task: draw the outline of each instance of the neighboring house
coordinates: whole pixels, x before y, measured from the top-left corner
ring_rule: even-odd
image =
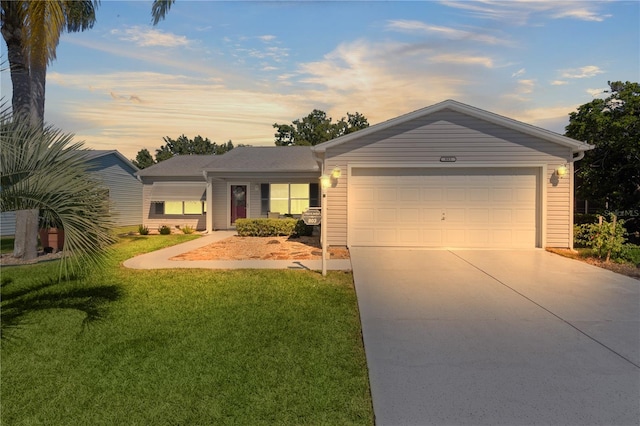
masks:
[[[116,150],[87,150],[86,155],[89,166],[89,172],[103,183],[111,204],[110,212],[116,225],[119,226],[136,225],[142,222],[141,212],[142,208],[142,185],[134,175],[139,169],[132,164],[129,160]],[[15,234],[15,212],[2,212],[0,216],[1,236],[11,235]]]
[[[116,226],[139,225],[142,221],[141,213],[142,203],[142,186],[134,174],[140,170],[117,150],[88,150],[86,154],[90,173],[99,179],[107,190],[111,206],[110,213]]]
[[[318,188],[319,177],[336,169],[342,171],[326,191],[326,226],[329,246],[395,246],[420,247],[499,248],[572,247],[573,165],[591,146],[543,129],[526,124],[454,101],[448,100],[313,147],[240,147],[220,156],[193,156],[175,157],[137,173],[143,184],[143,208],[144,224],[151,227],[188,224],[202,230],[233,229],[237,217],[267,217],[272,213],[297,215],[309,207],[319,205],[321,199]]]

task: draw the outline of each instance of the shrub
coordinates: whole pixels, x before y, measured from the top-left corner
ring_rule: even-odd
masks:
[[[311,236],[313,232],[313,226],[309,225],[306,225],[303,220],[298,220],[295,226],[293,235],[298,236]]]
[[[279,236],[288,236],[293,235],[296,226],[297,220],[293,219],[272,219],[261,218],[257,219],[240,219],[236,220],[236,230],[239,236],[256,236],[260,237]]]
[[[138,233],[141,235],[148,235],[149,233],[149,229],[148,227],[141,224],[141,225],[138,226]]]
[[[627,261],[639,267],[640,267],[640,246],[633,244],[628,244],[628,243],[623,246],[620,256],[621,260]]]
[[[169,226],[165,225],[161,225],[158,229],[159,233],[162,235],[167,235],[171,234],[171,229]]]
[[[591,248],[598,258],[605,256],[608,262],[612,257],[615,259],[620,257],[623,251],[626,231],[624,227],[624,221],[617,220],[615,216],[611,215],[612,220],[610,222],[603,218],[602,223],[591,223],[576,225],[575,230],[575,239],[576,245]]]
[[[184,234],[192,234],[196,231],[195,230],[192,226],[188,225],[184,225],[184,226],[180,228]]]

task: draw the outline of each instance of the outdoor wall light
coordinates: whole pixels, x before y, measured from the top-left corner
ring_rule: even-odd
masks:
[[[320,182],[323,189],[326,189],[330,187],[331,185],[331,176],[329,175],[323,174],[320,178]]]
[[[559,178],[561,178],[565,176],[567,174],[568,170],[567,166],[566,165],[562,165],[556,169],[556,173]]]
[[[337,166],[335,166],[332,171],[331,173],[331,177],[334,179],[337,179],[341,177],[341,169]]]

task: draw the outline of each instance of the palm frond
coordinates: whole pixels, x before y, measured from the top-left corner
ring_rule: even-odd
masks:
[[[152,6],[152,11],[153,25],[157,25],[160,21],[164,19],[169,10],[175,1],[176,0],[154,0]]]
[[[65,245],[61,267],[65,275],[76,273],[85,265],[94,266],[100,264],[106,249],[114,240],[109,231],[112,227],[109,211],[109,201],[101,184],[88,173],[87,154],[82,143],[73,143],[73,135],[64,133],[50,125],[40,128],[22,120],[16,120],[5,114],[0,116],[0,211],[11,211],[31,209],[39,209],[42,223],[65,229]]]

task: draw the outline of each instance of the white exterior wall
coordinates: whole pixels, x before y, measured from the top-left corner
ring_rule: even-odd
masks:
[[[261,213],[261,184],[274,183],[318,183],[318,178],[281,177],[276,175],[271,176],[267,175],[259,178],[252,177],[246,178],[239,176],[223,180],[217,179],[212,179],[213,207],[213,230],[220,230],[232,229],[229,224],[230,216],[230,193],[229,191],[230,185],[248,185],[248,205],[247,214],[249,218],[265,218],[268,216]]]
[[[151,199],[152,186],[154,181],[159,182],[200,182],[204,183],[202,179],[199,180],[179,178],[166,179],[154,178],[145,178],[142,193],[142,202],[143,218],[142,223],[151,230],[155,230],[162,225],[166,225],[171,227],[188,225],[197,230],[206,230],[206,215],[155,215],[154,204]]]
[[[540,167],[546,171],[539,214],[545,214],[541,219],[542,247],[571,247],[572,204],[571,183],[573,169],[562,179],[554,179],[554,172],[559,166],[569,162],[572,156],[569,148],[456,112],[444,109],[424,117],[367,135],[327,149],[325,157],[325,166],[329,170],[338,165],[343,172],[336,185],[328,190],[327,220],[328,224],[328,245],[333,246],[347,246],[347,192],[349,177],[348,169],[359,164],[371,166],[389,164],[408,164],[438,167],[507,166]],[[456,163],[440,163],[441,156],[456,156]]]

